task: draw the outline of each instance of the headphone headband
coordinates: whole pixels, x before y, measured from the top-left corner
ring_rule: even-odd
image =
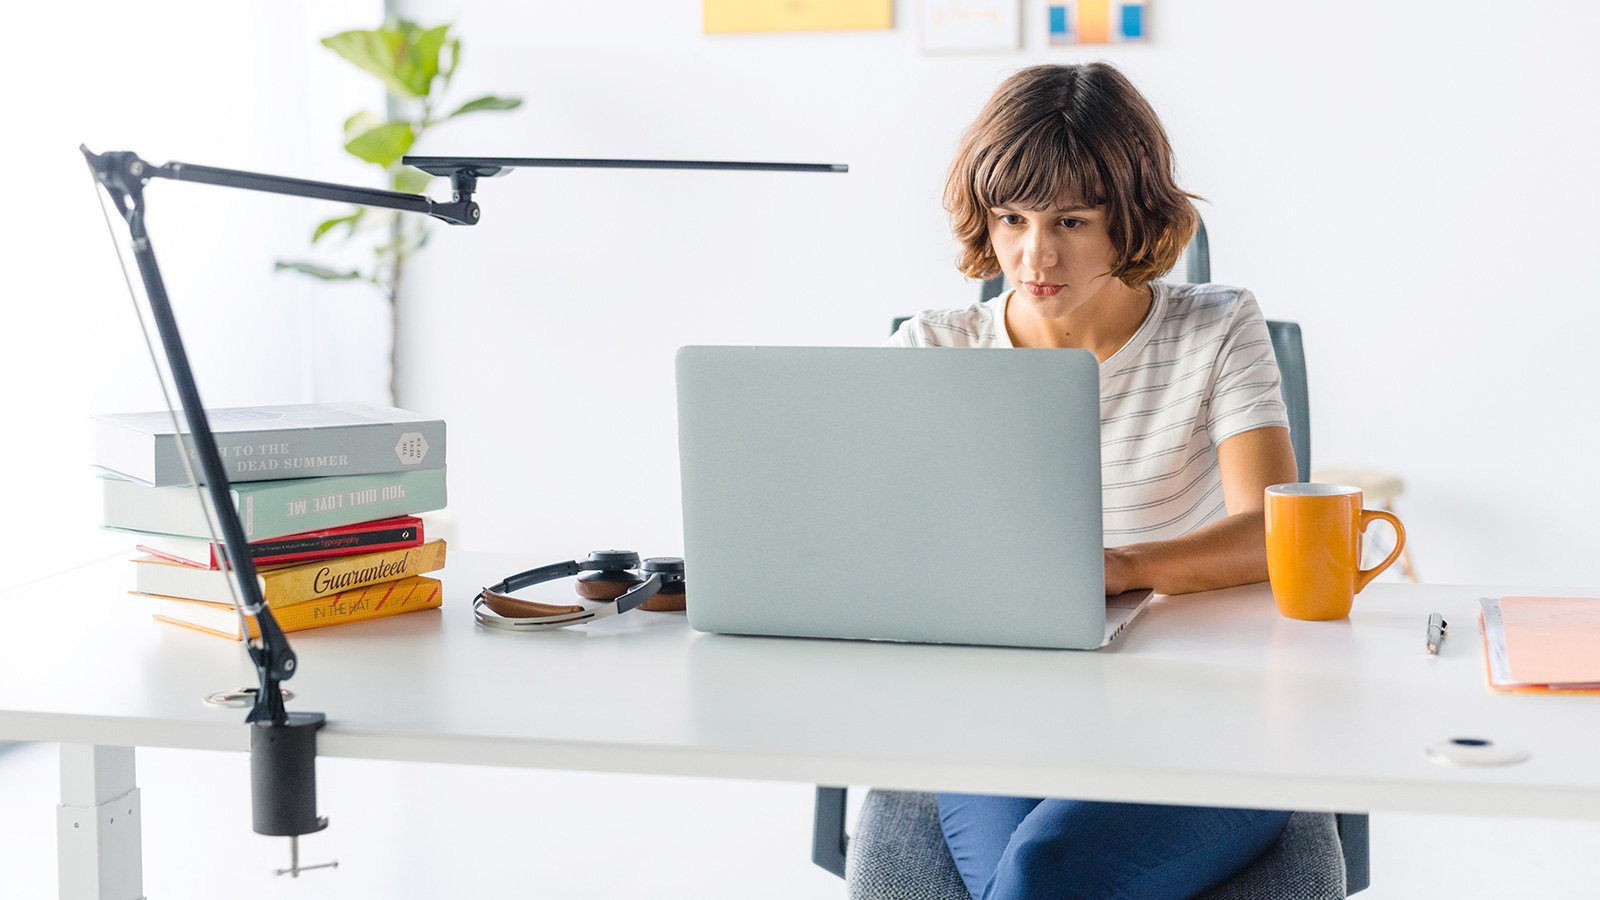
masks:
[[[486,590],[507,593],[541,583],[575,575],[585,571],[606,572],[623,572],[640,567],[640,557],[635,551],[613,550],[592,551],[583,561],[573,560],[546,565],[509,576]]]
[[[685,581],[683,559],[674,557],[655,557],[641,561],[637,552],[620,550],[593,551],[583,560],[571,560],[538,567],[510,576],[480,591],[473,603],[475,619],[485,627],[513,631],[550,630],[628,612],[662,593],[682,595]],[[611,600],[597,609],[574,605],[554,605],[505,596],[512,591],[581,573],[579,596]]]

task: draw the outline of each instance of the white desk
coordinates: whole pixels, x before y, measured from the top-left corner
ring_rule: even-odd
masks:
[[[1265,584],[1160,601],[1111,649],[1096,653],[730,637],[693,633],[681,614],[634,613],[568,631],[526,635],[483,631],[472,622],[469,600],[477,588],[542,560],[454,553],[447,568],[445,609],[289,636],[301,659],[290,708],[321,711],[330,719],[318,742],[324,756],[701,776],[1139,801],[1354,811],[1399,811],[1600,819],[1600,768],[1593,760],[1600,728],[1600,697],[1500,695],[1484,687],[1475,598],[1507,588],[1382,584],[1367,589],[1350,621],[1306,624],[1277,616]],[[208,692],[255,683],[240,645],[152,622],[140,598],[126,596],[132,568],[120,559],[0,594],[0,738],[62,742],[64,805],[95,805],[132,781],[131,755],[91,748],[153,746],[243,751],[249,746],[242,710],[204,706]],[[1527,762],[1499,768],[1445,767],[1427,760],[1423,748],[1450,737],[1482,737],[1527,749]],[[1424,622],[1437,609],[1453,630],[1437,658],[1424,653]],[[562,581],[533,596],[565,596],[572,586]]]

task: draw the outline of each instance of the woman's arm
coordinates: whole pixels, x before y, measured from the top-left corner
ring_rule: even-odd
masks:
[[[1218,463],[1228,517],[1177,539],[1134,544],[1105,550],[1107,595],[1135,588],[1151,588],[1162,594],[1181,594],[1262,581],[1267,578],[1264,526],[1264,490],[1269,485],[1297,481],[1296,463],[1287,427],[1263,427],[1232,436],[1218,446]]]

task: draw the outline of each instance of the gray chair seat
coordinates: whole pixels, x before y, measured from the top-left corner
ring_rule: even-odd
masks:
[[[865,797],[855,833],[848,842],[845,873],[850,900],[970,900],[943,837],[933,794],[872,789]],[[1346,897],[1344,863],[1333,813],[1295,812],[1279,841],[1247,868],[1222,885],[1201,895],[1202,900],[1325,900]]]

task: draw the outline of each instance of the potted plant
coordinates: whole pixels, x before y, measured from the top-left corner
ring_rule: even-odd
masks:
[[[393,18],[377,29],[345,31],[322,39],[321,44],[383,83],[387,99],[385,115],[362,110],[344,122],[343,137],[346,152],[383,170],[387,188],[404,193],[424,193],[433,176],[399,164],[401,159],[426,132],[458,117],[483,112],[516,110],[522,99],[488,94],[448,107],[445,97],[461,60],[461,40],[451,35],[451,24],[425,28],[405,19]],[[391,403],[396,399],[399,322],[397,301],[408,259],[426,244],[431,222],[424,216],[355,207],[350,212],[323,220],[313,230],[310,241],[313,248],[326,241],[364,239],[372,242],[369,265],[343,268],[307,260],[279,260],[274,266],[276,271],[290,271],[324,281],[363,284],[379,291],[387,302],[394,334],[389,350]]]

